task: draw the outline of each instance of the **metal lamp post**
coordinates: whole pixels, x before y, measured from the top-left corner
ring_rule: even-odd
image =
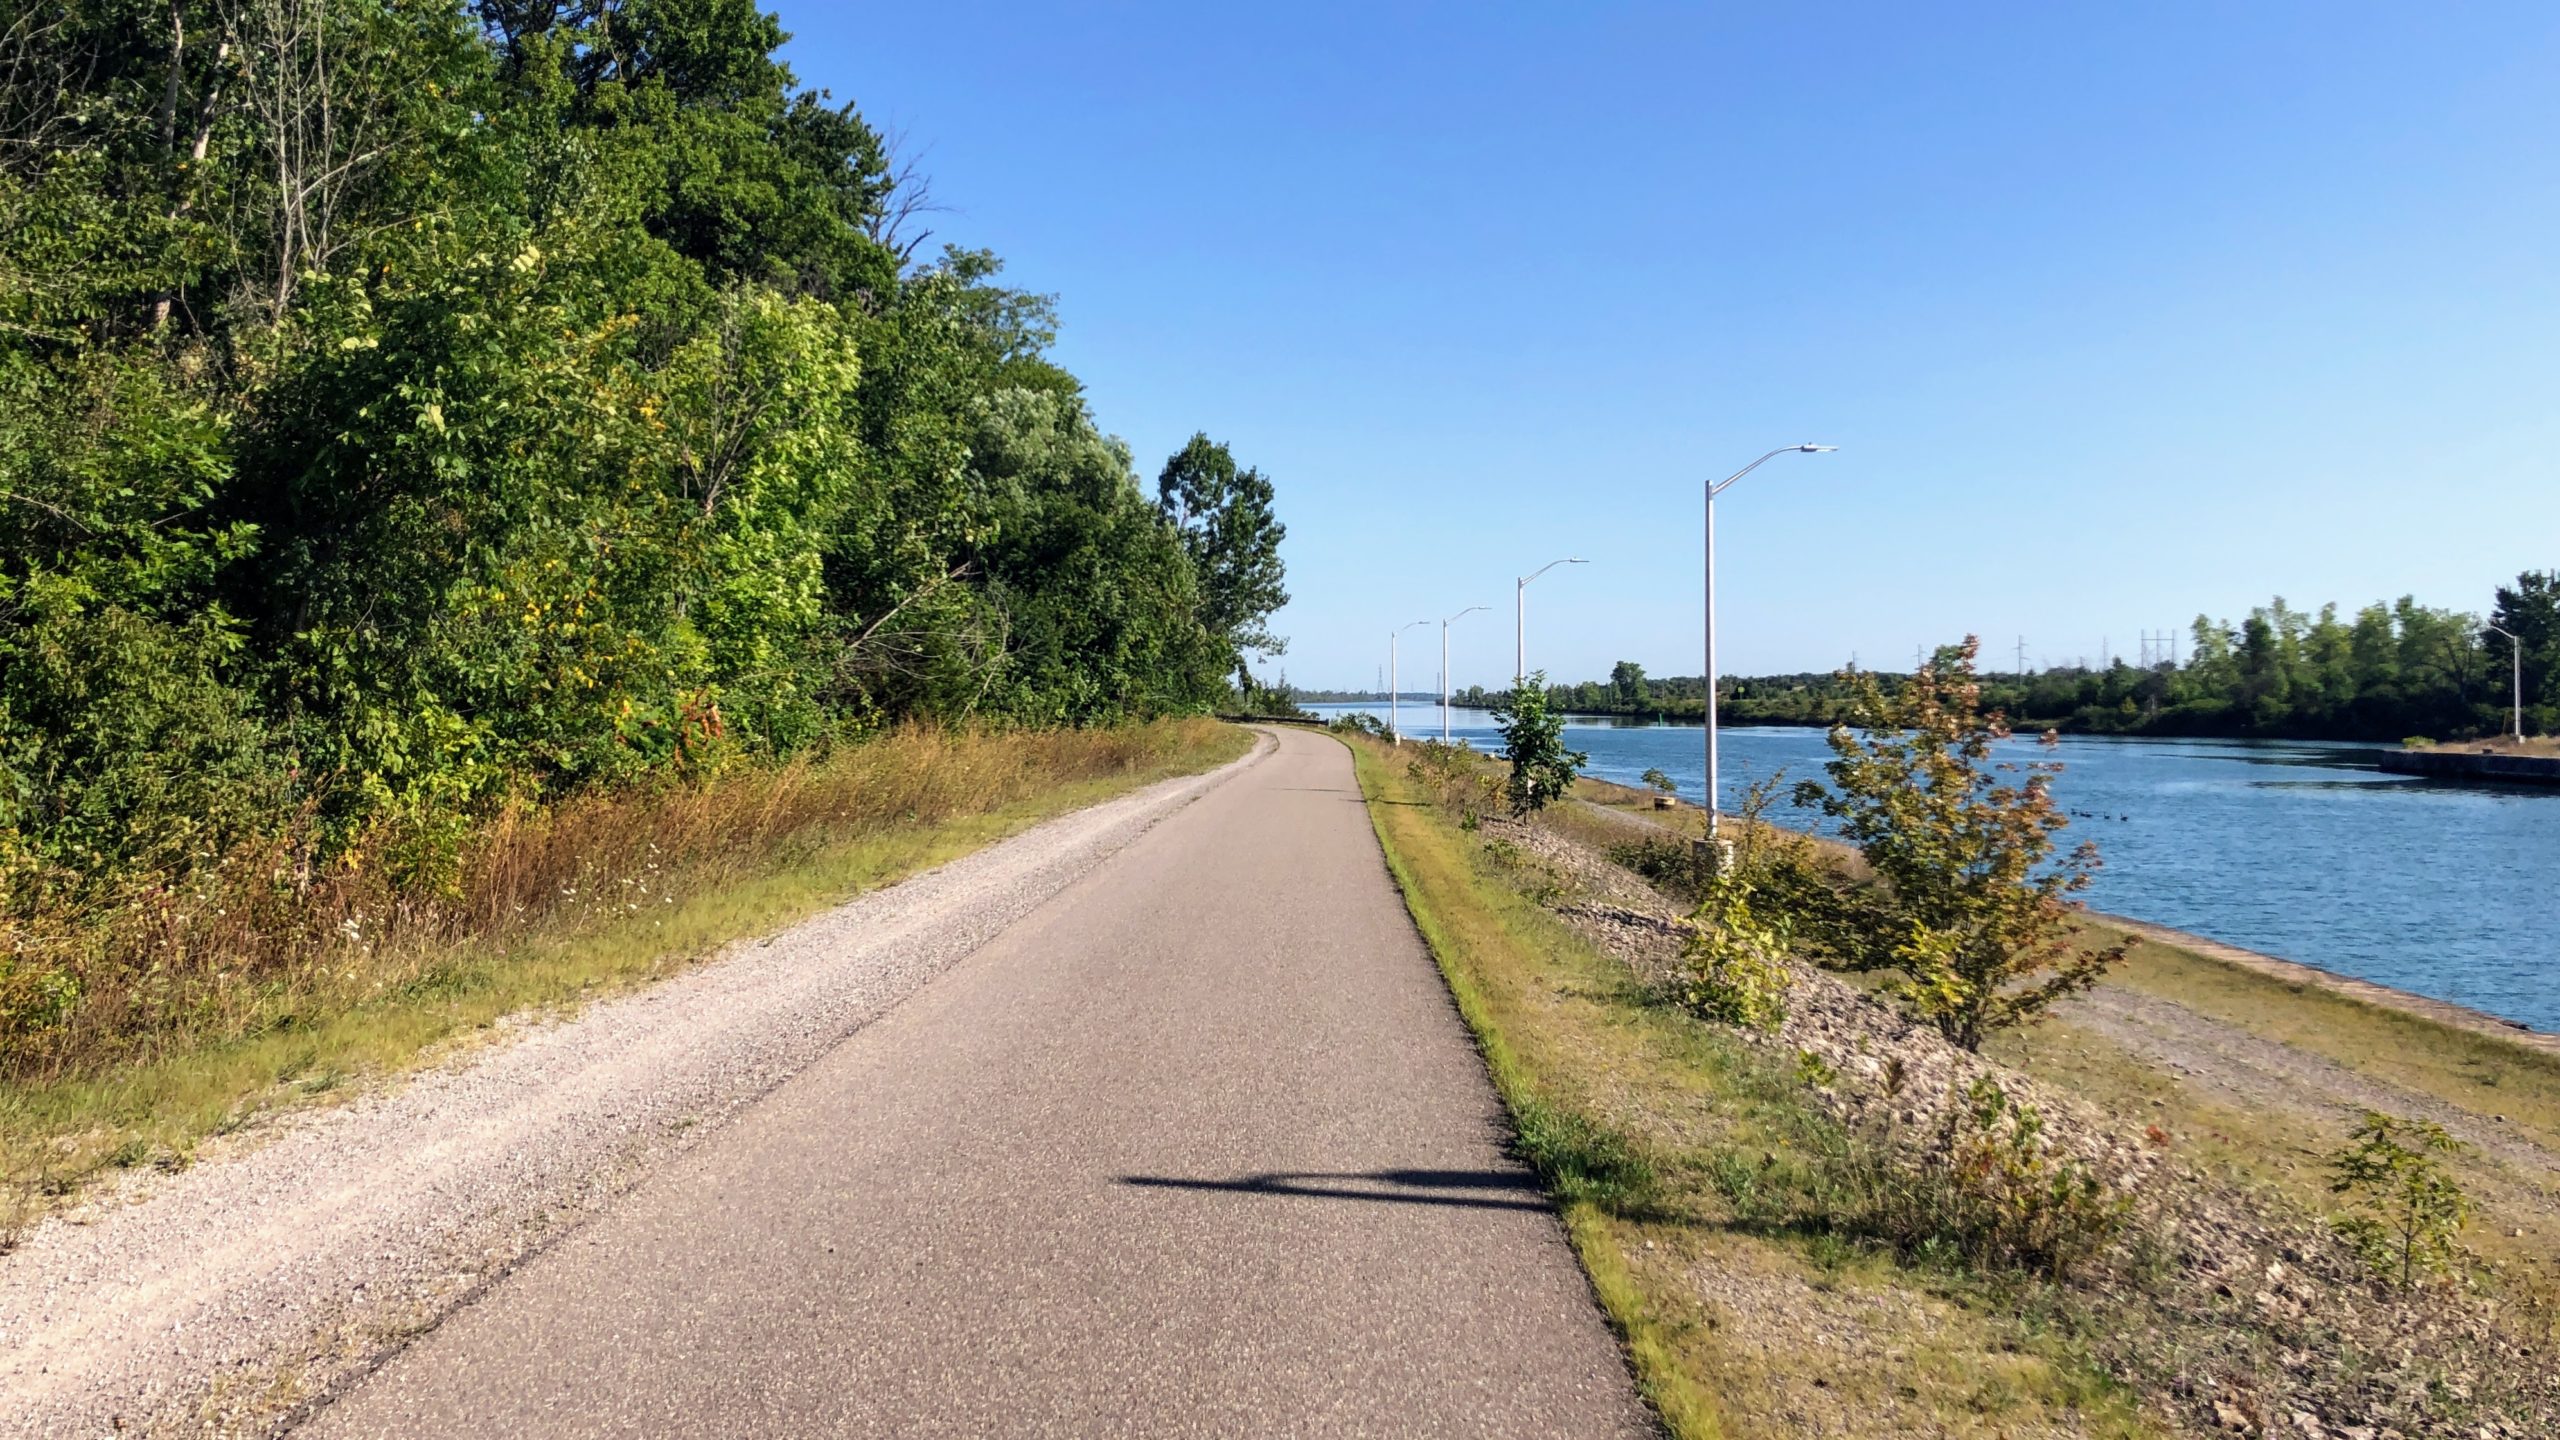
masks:
[[[1789,453],[1821,453],[1836,450],[1836,446],[1806,443],[1771,450],[1725,479],[1705,486],[1704,525],[1704,712],[1705,784],[1702,798],[1710,841],[1717,836],[1719,795],[1714,588],[1715,525],[1713,503],[1716,496],[1772,458]]]
[[[1579,556],[1551,562],[1526,576],[1517,578],[1515,594],[1515,692],[1525,681],[1525,590],[1527,585],[1559,564],[1584,564],[1589,562]]]
[[[1390,630],[1391,647],[1388,727],[1392,745],[1400,745],[1400,694],[1398,670],[1398,642],[1402,630],[1430,624],[1426,618]]]
[[[1445,744],[1450,738],[1450,691],[1448,665],[1448,630],[1451,623],[1469,613],[1490,609],[1486,605],[1471,606],[1441,620],[1441,740]]]
[[[2513,664],[2513,730],[2515,739],[2520,745],[2525,738],[2521,719],[2521,671],[2522,641],[2515,634],[2493,623],[2489,623],[2486,628],[2509,639]]]

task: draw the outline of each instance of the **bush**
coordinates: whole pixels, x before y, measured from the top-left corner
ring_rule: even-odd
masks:
[[[1693,905],[1702,901],[1716,872],[1705,848],[1686,838],[1646,838],[1611,848],[1608,858],[1662,890]]]
[[[1795,861],[1805,842],[1799,837],[1780,838],[1763,818],[1781,778],[1774,776],[1751,787],[1743,799],[1729,858],[1708,867],[1694,921],[1696,928],[1685,952],[1689,969],[1681,994],[1686,1007],[1703,1017],[1760,1030],[1774,1029],[1786,1018],[1786,996],[1794,981],[1786,963],[1794,948],[1794,912],[1780,897],[1766,893],[1767,882],[1783,864]]]
[[[1677,792],[1677,782],[1661,769],[1657,767],[1647,769],[1641,776],[1642,783],[1663,795],[1671,795]]]
[[[1994,746],[2010,734],[2001,715],[1982,710],[1973,668],[1979,641],[1967,636],[1887,697],[1872,674],[1846,673],[1852,723],[1831,730],[1830,787],[1810,782],[1797,788],[1797,802],[1839,820],[1844,837],[1857,845],[1878,883],[1842,892],[1839,906],[1826,917],[1825,946],[1852,969],[1900,971],[1899,996],[1907,1008],[1964,1050],[1978,1050],[1989,1033],[2038,1019],[2054,1002],[2093,985],[2128,950],[2130,941],[2093,947],[2070,916],[2099,862],[2090,842],[2060,853],[2053,837],[2069,823],[2049,793],[2057,763],[1999,761]]]
[[[2403,742],[2404,748],[2415,750],[2430,749],[2435,747],[2437,742],[2430,737],[2413,735],[2404,738]]]
[[[2425,1273],[2442,1273],[2452,1268],[2460,1252],[2458,1236],[2469,1215],[2470,1202],[2441,1159],[2464,1147],[2434,1122],[2398,1118],[2368,1109],[2350,1135],[2350,1144],[2331,1157],[2333,1193],[2346,1197],[2350,1211],[2332,1219],[2332,1225],[2374,1268],[2406,1289]]]
[[[1783,913],[1771,915],[1753,909],[1748,885],[1718,881],[1699,913],[1700,923],[1685,952],[1689,971],[1680,995],[1688,1009],[1706,1018],[1760,1030],[1776,1029],[1786,1016],[1786,996],[1794,981],[1784,962],[1792,944],[1792,927]]]
[[[1500,782],[1479,763],[1483,758],[1463,740],[1452,743],[1431,740],[1420,742],[1407,766],[1407,777],[1441,807],[1457,816],[1463,829],[1474,831],[1499,792]]]
[[[1506,791],[1510,810],[1516,817],[1533,813],[1566,794],[1589,755],[1568,750],[1562,743],[1562,717],[1549,706],[1544,671],[1529,676],[1494,712],[1505,741],[1504,757],[1511,767]]]
[[[2134,1195],[2107,1183],[2085,1162],[2055,1152],[2047,1142],[2040,1112],[2016,1101],[1988,1075],[1974,1081],[1960,1103],[1949,1107],[1926,1145],[1907,1160],[1888,1142],[1859,1147],[1855,1185],[1866,1193],[1858,1223],[1907,1254],[1952,1256],[1977,1266],[2013,1268],[2060,1280],[2104,1253],[2126,1229],[2133,1215]]]

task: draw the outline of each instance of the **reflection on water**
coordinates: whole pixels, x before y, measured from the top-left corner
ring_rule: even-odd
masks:
[[[2506,1016],[2551,1031],[2560,1027],[2560,791],[2452,787],[2370,769],[2370,747],[2321,743],[2065,737],[2054,757],[2068,766],[2055,785],[2056,802],[2077,817],[2066,837],[2096,839],[2106,861],[2087,897],[2094,906]],[[1569,744],[1590,754],[1592,775],[1630,785],[1659,767],[1694,801],[1704,769],[1700,728],[1597,720],[1567,724]],[[1818,730],[1758,728],[1722,731],[1724,802],[1767,775],[1819,780],[1830,752]],[[1451,734],[1486,750],[1500,746],[1488,712],[1453,710]],[[1402,717],[1409,737],[1438,733],[1437,707],[1407,704]],[[1794,811],[1779,818],[1810,828],[1816,818]],[[1378,707],[1318,706],[1327,713]],[[2034,742],[2017,741],[2023,759]]]

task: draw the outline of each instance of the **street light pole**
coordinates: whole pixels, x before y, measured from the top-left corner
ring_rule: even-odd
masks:
[[[1773,449],[1723,480],[1705,486],[1703,534],[1704,568],[1704,715],[1705,783],[1701,801],[1706,811],[1708,836],[1711,841],[1718,836],[1719,767],[1717,674],[1715,652],[1714,589],[1715,528],[1713,503],[1716,496],[1769,460],[1786,453],[1821,453],[1836,450],[1836,446],[1807,443]]]
[[[1414,621],[1390,631],[1391,648],[1388,727],[1392,746],[1400,746],[1400,683],[1398,667],[1398,642],[1402,630],[1430,624],[1428,619]]]
[[[2521,664],[2522,646],[2519,637],[2494,623],[2489,623],[2487,628],[2509,639],[2513,664],[2513,728],[2515,741],[2521,744],[2525,738],[2521,718]]]
[[[1589,563],[1580,556],[1551,562],[1526,576],[1517,578],[1515,596],[1515,693],[1525,681],[1525,589],[1526,585],[1559,564],[1581,564]]]
[[[1490,607],[1480,605],[1469,607],[1441,620],[1441,739],[1444,744],[1450,739],[1450,693],[1448,663],[1448,628],[1453,621],[1469,613],[1488,609]]]

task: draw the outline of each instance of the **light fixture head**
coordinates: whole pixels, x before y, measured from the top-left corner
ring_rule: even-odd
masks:
[[[1836,451],[1840,448],[1835,445],[1808,443],[1801,444],[1795,448],[1804,453],[1819,453]]]

